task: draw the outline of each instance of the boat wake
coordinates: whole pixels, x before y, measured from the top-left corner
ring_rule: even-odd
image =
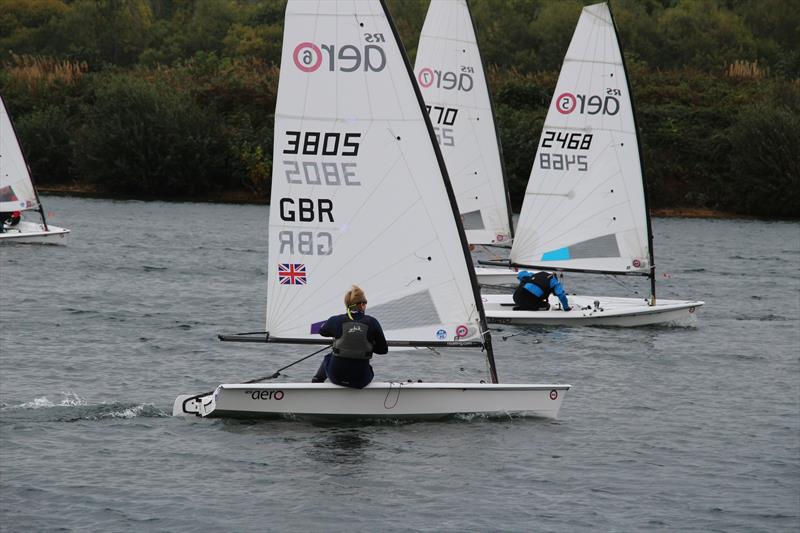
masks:
[[[797,316],[792,314],[782,315],[771,313],[759,316],[741,313],[736,315],[734,319],[738,321],[770,322],[792,322],[796,320]]]
[[[53,401],[44,396],[36,398],[30,401],[14,405],[0,405],[1,416],[8,421],[13,420],[18,421],[27,420],[65,422],[71,422],[83,420],[128,419],[140,417],[169,417],[168,413],[151,404],[118,402],[91,404],[73,392],[63,392],[61,400]]]

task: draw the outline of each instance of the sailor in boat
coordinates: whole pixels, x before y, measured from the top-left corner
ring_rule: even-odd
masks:
[[[367,300],[363,291],[360,287],[353,285],[344,298],[347,313],[330,317],[319,330],[322,336],[335,338],[332,352],[326,355],[321,365],[312,379],[312,383],[322,383],[328,378],[335,384],[360,389],[366,386],[372,381],[374,374],[370,361],[373,353],[384,354],[388,353],[388,346],[382,328],[376,319],[365,314]]]
[[[0,233],[5,232],[7,226],[10,228],[16,226],[20,222],[21,214],[18,210],[13,212],[4,212],[0,213]]]
[[[561,308],[565,311],[571,311],[566,294],[555,273],[550,273],[541,271],[534,274],[528,271],[522,270],[517,275],[519,284],[513,295],[513,299],[515,303],[514,310],[550,310],[550,305],[548,299],[551,293],[556,295],[559,299],[561,303]]]

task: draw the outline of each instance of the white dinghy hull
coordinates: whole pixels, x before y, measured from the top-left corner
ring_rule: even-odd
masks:
[[[363,389],[354,389],[327,383],[312,384],[290,383],[225,384],[217,387],[213,394],[201,397],[185,395],[179,396],[174,403],[173,416],[194,414],[203,417],[268,418],[278,417],[315,420],[368,419],[386,420],[405,419],[440,419],[458,415],[476,415],[490,417],[525,416],[556,419],[564,396],[571,386],[566,384],[521,384],[374,382]]]
[[[4,233],[0,233],[0,242],[29,243],[44,243],[65,244],[67,234],[69,234],[70,230],[48,224],[47,230],[43,224],[26,221],[20,221],[17,225],[6,229]]]
[[[484,267],[477,267],[476,265],[475,270],[479,285],[512,285],[516,286],[518,284],[517,273],[521,270],[525,270],[520,268]]]
[[[534,311],[514,310],[514,304],[511,295],[482,295],[483,301],[488,323],[492,324],[562,326],[605,326],[628,327],[675,324],[676,325],[689,325],[694,321],[697,309],[703,305],[703,301],[690,301],[659,299],[655,306],[650,306],[645,299],[638,298],[598,297],[569,295],[568,299],[572,310],[567,312],[560,309],[558,300],[555,296],[550,297],[551,310]]]

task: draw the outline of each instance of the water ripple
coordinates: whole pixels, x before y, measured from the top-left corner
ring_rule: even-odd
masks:
[[[2,423],[23,421],[36,422],[72,422],[80,420],[129,419],[140,417],[168,417],[172,415],[150,404],[117,402],[94,404],[88,404],[84,399],[73,393],[63,393],[62,399],[55,402],[50,400],[46,397],[39,397],[32,400],[15,405],[7,405],[0,407],[3,414]]]
[[[659,267],[658,294],[706,300],[691,327],[565,329],[504,327],[495,331],[495,356],[501,381],[523,383],[572,383],[558,421],[464,416],[436,422],[324,424],[301,420],[213,420],[169,416],[176,394],[212,390],[220,383],[264,376],[312,351],[307,348],[219,343],[219,331],[263,331],[267,270],[264,207],[45,198],[49,209],[61,210],[74,235],[65,247],[5,247],[0,256],[1,281],[13,280],[13,305],[0,305],[0,517],[3,531],[194,531],[532,531],[797,531],[800,463],[797,452],[800,325],[797,224],[657,218],[653,223]],[[373,359],[377,379],[476,380],[486,378],[485,356],[466,349],[392,353]],[[626,279],[624,286],[595,276],[567,276],[571,291],[612,295],[647,294],[648,282]],[[281,379],[309,381],[319,357],[286,370]]]

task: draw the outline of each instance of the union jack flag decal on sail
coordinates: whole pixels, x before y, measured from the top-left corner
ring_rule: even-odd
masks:
[[[305,264],[296,264],[282,263],[278,265],[278,275],[280,284],[285,285],[304,285],[307,283],[306,268]]]

